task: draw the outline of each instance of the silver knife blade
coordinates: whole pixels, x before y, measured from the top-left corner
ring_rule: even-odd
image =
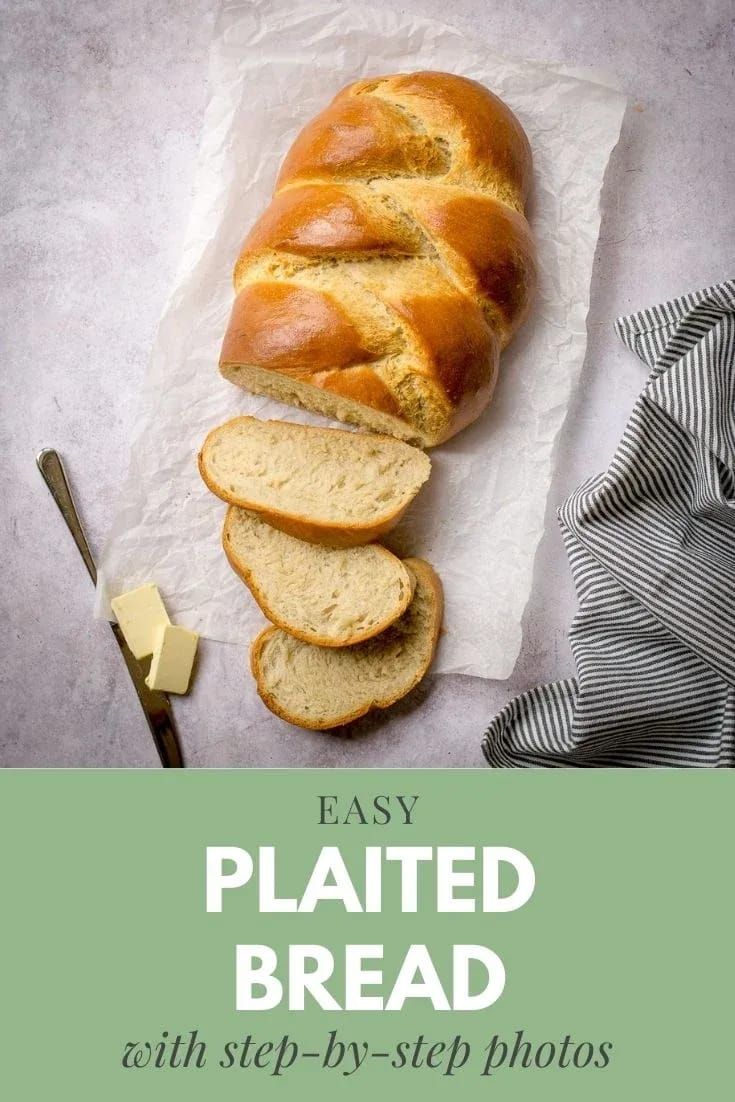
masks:
[[[168,694],[153,690],[146,685],[143,671],[127,645],[118,624],[111,622],[110,627],[121,651],[150,730],[163,767],[182,768],[184,764]],[[95,585],[97,581],[96,565],[90,551],[61,460],[57,452],[52,449],[44,449],[37,455],[37,464],[47,486],[63,517]]]

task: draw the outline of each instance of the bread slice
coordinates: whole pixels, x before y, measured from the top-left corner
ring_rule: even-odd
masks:
[[[260,513],[270,524],[302,540],[344,548],[374,541],[395,525],[430,474],[430,461],[422,451],[393,438],[242,416],[227,422],[208,434],[199,457],[199,468],[206,485],[218,496],[229,503]]]
[[[305,542],[272,527],[255,513],[232,506],[227,511],[223,532],[223,546],[229,562],[249,588],[266,617],[280,628],[301,640],[327,647],[351,646],[380,633],[402,615],[411,600],[414,584],[413,577],[401,561],[385,548],[376,544],[344,549],[324,547]]]
[[[255,640],[251,648],[251,667],[261,699],[272,712],[291,723],[308,729],[323,730],[341,726],[364,715],[373,708],[386,708],[407,694],[425,675],[433,658],[441,625],[443,601],[440,581],[429,564],[419,559],[408,559],[405,564],[415,576],[416,584],[413,598],[405,614],[382,634],[355,646],[337,649],[318,647],[296,639],[275,627],[265,629]]]

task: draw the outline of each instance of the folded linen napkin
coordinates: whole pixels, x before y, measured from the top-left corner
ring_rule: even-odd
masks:
[[[482,743],[490,766],[720,766],[735,766],[735,281],[729,281],[617,320],[616,332],[652,370],[608,470],[578,487],[558,514],[580,604],[569,635],[578,676],[536,688],[511,701],[490,724]]]

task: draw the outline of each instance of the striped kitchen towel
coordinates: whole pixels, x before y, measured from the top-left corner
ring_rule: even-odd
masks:
[[[729,281],[616,321],[617,334],[652,370],[608,470],[583,484],[560,508],[559,519],[580,605],[569,635],[578,676],[533,689],[509,703],[492,722],[482,741],[486,758],[493,767],[524,766],[720,766],[735,766],[735,281]]]

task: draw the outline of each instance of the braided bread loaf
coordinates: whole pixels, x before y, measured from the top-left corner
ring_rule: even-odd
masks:
[[[361,80],[345,88],[297,137],[281,168],[273,200],[246,238],[234,272],[236,297],[219,364],[224,376],[244,388],[428,447],[440,443],[476,419],[490,400],[496,378],[499,353],[526,316],[535,281],[535,248],[523,211],[532,168],[528,140],[512,112],[484,87],[468,79],[436,71]]]

